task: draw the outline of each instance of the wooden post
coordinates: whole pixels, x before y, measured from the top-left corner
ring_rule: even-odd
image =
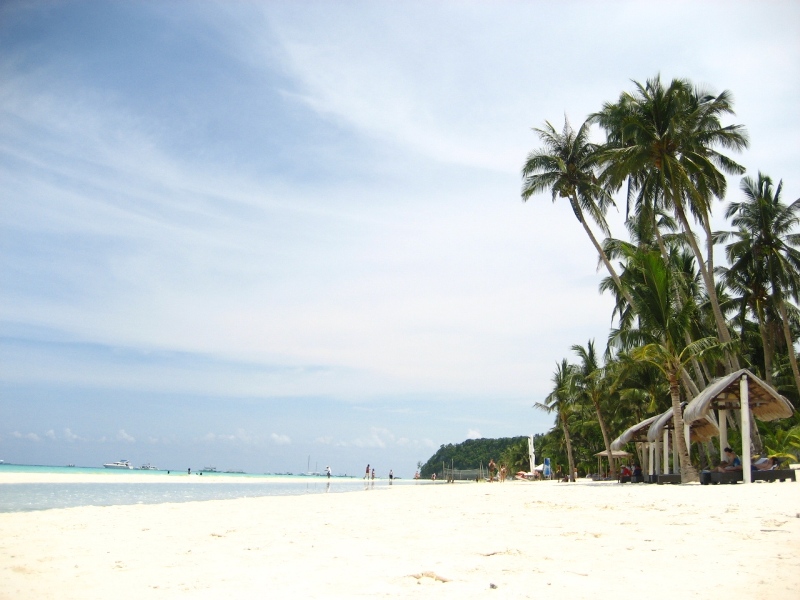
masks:
[[[680,472],[679,465],[678,451],[677,436],[677,432],[673,427],[672,436],[672,458],[673,472],[678,473]]]
[[[654,443],[655,462],[654,460],[655,466],[655,474],[657,475],[664,472],[661,463],[661,449],[660,444],[661,440],[657,437]]]
[[[653,482],[654,470],[654,466],[655,446],[651,441],[648,445],[648,469],[649,481]]]
[[[728,446],[727,431],[727,421],[728,413],[727,409],[721,409],[718,411],[719,441],[720,446],[719,451],[720,457],[724,456],[724,448]]]
[[[663,433],[663,474],[670,474],[669,455],[669,430],[665,426]]]
[[[751,465],[751,437],[750,418],[749,395],[747,376],[743,375],[740,381],[740,404],[742,443],[742,455],[743,481],[746,484],[752,482]]]

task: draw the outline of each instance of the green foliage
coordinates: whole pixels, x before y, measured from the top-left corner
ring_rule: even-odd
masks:
[[[449,444],[440,446],[439,450],[421,467],[420,476],[427,479],[433,472],[441,473],[442,463],[449,467],[451,466],[456,469],[476,469],[480,466],[486,467],[490,459],[494,459],[499,466],[502,460],[514,461],[519,462],[520,447],[524,447],[525,456],[527,461],[527,436],[519,436],[515,437],[491,439],[490,438],[470,439],[458,444]]]

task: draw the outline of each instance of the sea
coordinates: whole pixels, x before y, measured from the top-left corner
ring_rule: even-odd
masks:
[[[0,483],[0,512],[22,512],[88,506],[174,503],[257,497],[388,490],[391,485],[409,484],[414,482],[396,479],[391,483],[384,479],[366,481],[353,477],[327,477],[315,475],[278,475],[235,473],[213,473],[214,481],[203,481],[201,475],[194,473],[190,476],[186,471],[136,470],[114,470],[101,468],[0,464],[0,473],[61,474],[102,476],[102,481],[81,483]],[[127,475],[124,481],[114,481],[115,475]],[[131,481],[131,476],[141,476],[142,482]]]

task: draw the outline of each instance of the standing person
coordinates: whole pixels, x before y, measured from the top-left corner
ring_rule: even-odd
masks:
[[[331,470],[330,466],[326,466],[326,474],[328,479],[330,479],[331,475]]]
[[[371,479],[374,480],[375,478],[375,470],[373,466],[371,473]]]
[[[492,457],[488,464],[488,466],[489,482],[493,482],[494,478],[494,474],[496,470],[496,465]]]
[[[369,479],[370,473],[370,466],[368,463],[367,465],[365,474],[364,479]]]
[[[392,484],[393,480],[393,472],[390,468],[389,475],[390,485]]]

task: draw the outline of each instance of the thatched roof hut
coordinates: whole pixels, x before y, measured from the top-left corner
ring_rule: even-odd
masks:
[[[690,423],[686,419],[686,411],[688,408],[684,410],[684,422],[689,426],[690,432],[689,442],[700,442],[707,441],[719,435],[719,427],[712,413]],[[674,429],[673,422],[674,418],[673,409],[670,408],[656,418],[649,428],[647,434],[647,441],[654,442],[662,437],[662,433],[665,428]]]
[[[686,423],[690,424],[707,416],[712,409],[725,410],[740,409],[740,382],[743,375],[747,375],[747,384],[750,410],[757,419],[764,421],[769,421],[792,416],[794,408],[788,400],[756,376],[746,369],[742,369],[714,381],[689,403],[684,412],[684,419]]]
[[[649,427],[660,415],[656,415],[645,420],[627,429],[617,438],[610,444],[612,451],[617,450],[621,450],[624,446],[630,442],[647,442],[647,431]]]

